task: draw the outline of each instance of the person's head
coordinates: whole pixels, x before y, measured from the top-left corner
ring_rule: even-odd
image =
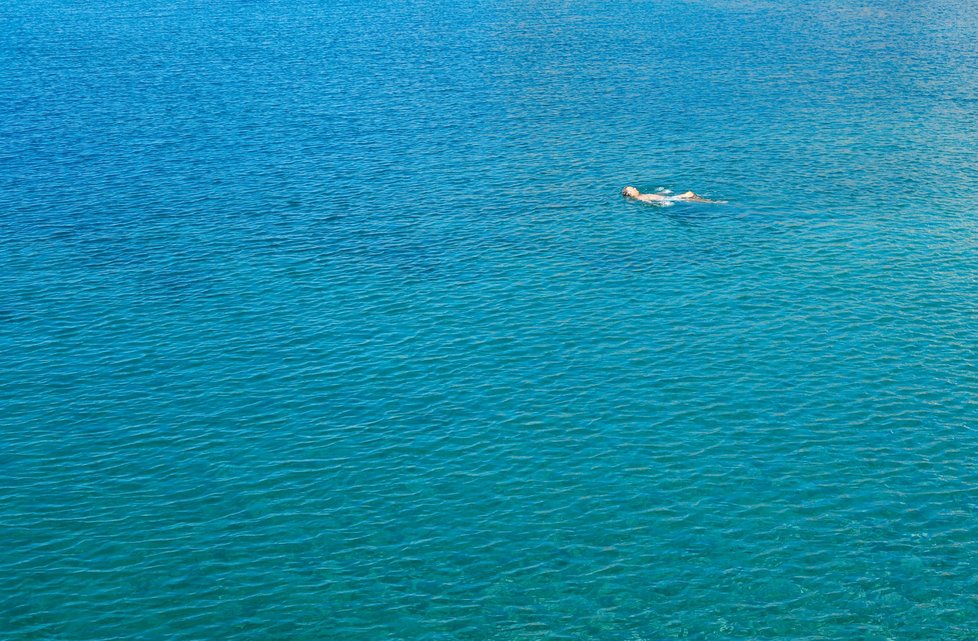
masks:
[[[626,186],[622,191],[622,195],[625,197],[635,198],[639,196],[640,192],[635,188],[631,186]]]

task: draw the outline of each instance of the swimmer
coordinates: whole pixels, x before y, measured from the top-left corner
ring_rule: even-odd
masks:
[[[669,203],[679,201],[709,203],[718,203],[724,201],[717,201],[704,198],[691,191],[688,191],[678,195],[672,196],[655,193],[642,193],[634,187],[630,186],[626,186],[621,192],[624,197],[630,198],[648,203]]]

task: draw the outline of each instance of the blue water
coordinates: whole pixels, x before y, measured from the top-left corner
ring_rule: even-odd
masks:
[[[344,640],[975,639],[978,628],[978,7],[968,0],[413,1],[11,0],[0,7],[0,639]],[[654,208],[620,198],[625,185],[699,192],[730,203]]]

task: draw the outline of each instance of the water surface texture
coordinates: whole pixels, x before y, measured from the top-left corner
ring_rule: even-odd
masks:
[[[978,632],[978,9],[971,0],[429,1],[10,0],[0,7],[0,637],[7,640],[402,640],[975,639]],[[703,193],[730,203],[651,208],[618,197],[625,184]]]

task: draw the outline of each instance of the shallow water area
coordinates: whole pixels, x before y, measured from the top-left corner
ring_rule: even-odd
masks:
[[[0,635],[5,639],[725,639],[973,639],[978,631],[978,432],[978,267],[978,76],[978,11],[971,3],[693,1],[436,2],[84,2],[23,0],[0,8],[0,316]],[[628,184],[729,201],[653,208],[619,196]]]

